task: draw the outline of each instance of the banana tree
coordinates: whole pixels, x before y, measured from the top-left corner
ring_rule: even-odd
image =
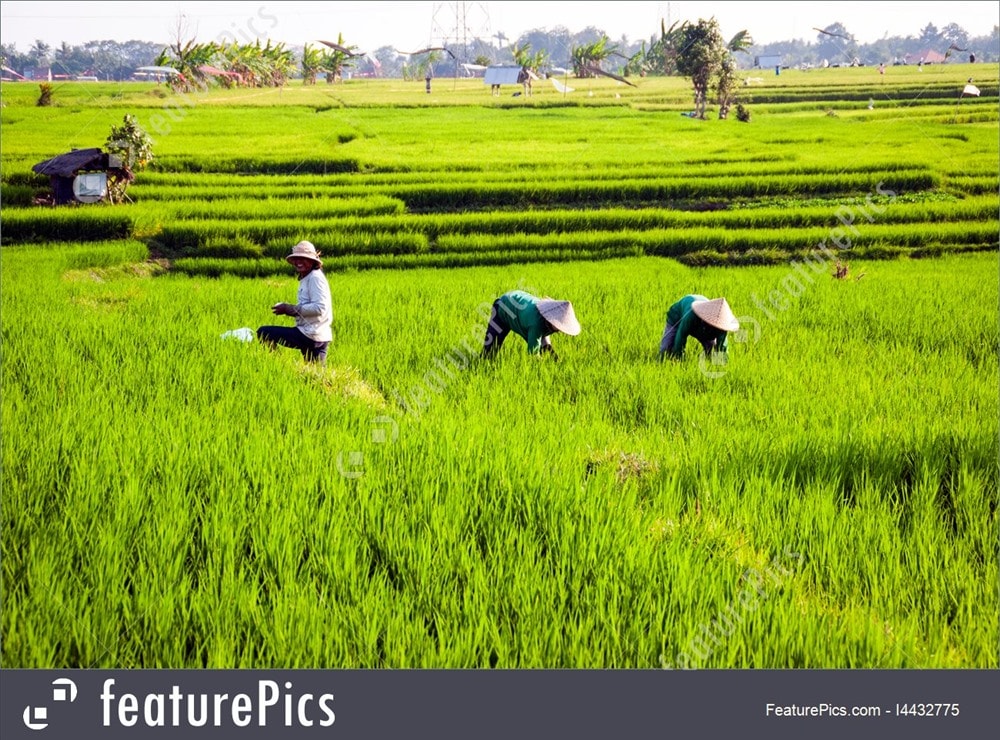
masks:
[[[253,87],[257,85],[258,76],[262,71],[260,63],[254,52],[252,47],[235,43],[220,45],[219,56],[221,60],[221,65],[225,71],[235,76],[221,76],[217,78],[220,84],[227,87],[235,85]]]
[[[326,73],[326,82],[330,84],[342,81],[344,69],[354,65],[356,46],[345,46],[342,34],[338,34],[338,38],[336,43],[320,41],[331,49],[323,55],[321,61],[321,70]]]
[[[322,70],[323,60],[323,54],[322,50],[312,47],[307,43],[304,48],[301,63],[301,67],[303,75],[303,85],[315,85],[318,73]]]
[[[293,72],[295,67],[293,52],[285,47],[283,42],[272,45],[270,39],[261,51],[261,57],[264,63],[264,84],[273,87],[280,87],[285,84]]]
[[[121,126],[112,127],[105,143],[105,148],[108,153],[116,155],[121,161],[121,166],[109,170],[107,182],[108,190],[108,199],[110,203],[123,203],[126,199],[126,191],[129,185],[135,178],[135,172],[144,168],[153,161],[152,140],[138,123],[134,116],[126,113]]]
[[[683,43],[683,35],[688,24],[687,22],[674,22],[669,28],[665,26],[665,21],[661,20],[661,31],[660,38],[653,42],[644,56],[644,68],[650,73],[668,76],[677,74],[677,58]]]
[[[643,41],[639,51],[627,58],[623,68],[623,74],[626,76],[635,75],[644,77],[649,69],[649,59],[645,41]]]
[[[516,64],[523,67],[528,66],[532,59],[530,42],[519,45],[515,44],[511,46],[511,51],[515,65]]]
[[[206,76],[200,68],[213,62],[219,51],[219,46],[214,43],[198,44],[192,39],[183,43],[179,41],[163,50],[153,63],[159,66],[170,66],[178,70],[180,74],[172,77],[169,81],[171,87],[186,92],[207,87],[208,82]]]
[[[618,46],[611,44],[609,37],[604,36],[594,43],[571,47],[571,59],[574,70],[574,74],[578,77],[593,77],[595,73],[589,68],[600,68],[601,64],[610,56],[619,52]]]
[[[742,30],[731,39],[727,45],[719,69],[716,84],[716,99],[719,106],[718,119],[726,119],[731,106],[734,100],[734,93],[738,86],[737,67],[734,54],[739,53],[747,53],[749,48],[754,44],[748,30]]]
[[[528,68],[537,73],[540,70],[546,68],[550,65],[551,61],[549,53],[545,50],[536,51],[529,59],[527,63]]]

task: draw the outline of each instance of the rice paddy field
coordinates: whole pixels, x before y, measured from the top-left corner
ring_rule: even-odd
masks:
[[[685,80],[574,80],[571,95],[537,84],[531,98],[495,97],[477,80],[382,81],[175,96],[149,83],[56,85],[53,107],[36,107],[37,87],[16,83],[2,87],[2,248],[0,252],[2,644],[0,660],[8,668],[996,668],[998,664],[998,352],[1000,167],[997,65],[933,65],[915,70],[792,70],[744,89],[753,120],[692,120]],[[30,166],[75,147],[98,147],[128,112],[154,137],[155,165],[139,174],[126,205],[32,206],[45,183]],[[228,330],[276,322],[268,307],[295,297],[294,271],[281,258],[302,238],[321,249],[334,299],[334,336],[326,367],[305,365],[298,354],[220,338]],[[559,358],[530,356],[513,334],[494,363],[479,358],[491,301],[513,287],[572,301],[584,331],[552,339]],[[725,362],[689,349],[684,361],[660,363],[656,353],[668,305],[690,291],[727,298],[741,322]],[[957,97],[970,74],[983,93],[980,99]]]

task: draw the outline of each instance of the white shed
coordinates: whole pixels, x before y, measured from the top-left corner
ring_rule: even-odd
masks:
[[[782,66],[782,56],[779,54],[774,54],[770,55],[762,55],[755,57],[755,62],[754,66],[761,69],[771,69]]]
[[[523,68],[519,65],[492,65],[487,67],[484,73],[484,84],[490,85],[519,84],[518,79],[520,73]]]

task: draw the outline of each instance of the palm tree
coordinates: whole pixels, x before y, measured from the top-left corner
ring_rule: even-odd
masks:
[[[54,54],[56,62],[55,62],[66,74],[71,74],[68,64],[72,53],[72,47],[69,46],[67,42],[63,41],[58,49],[56,49]]]
[[[34,43],[28,52],[28,55],[33,58],[36,66],[41,66],[47,64],[49,60],[49,55],[51,51],[51,47],[46,43],[40,39],[36,39]]]

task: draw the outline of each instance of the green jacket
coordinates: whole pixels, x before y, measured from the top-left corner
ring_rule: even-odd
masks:
[[[667,325],[676,325],[676,331],[669,352],[672,356],[683,357],[688,338],[693,337],[699,341],[707,354],[713,349],[723,352],[727,352],[727,332],[709,325],[696,315],[692,309],[693,304],[697,301],[707,301],[707,297],[697,294],[691,294],[685,296],[669,307],[667,314]]]
[[[538,298],[521,290],[514,290],[504,294],[497,299],[497,315],[496,320],[520,336],[526,341],[529,353],[535,354],[541,350],[543,338],[554,331],[553,327],[542,317],[537,306]]]

